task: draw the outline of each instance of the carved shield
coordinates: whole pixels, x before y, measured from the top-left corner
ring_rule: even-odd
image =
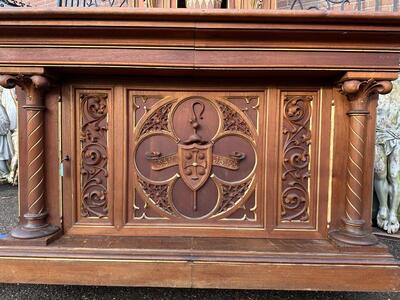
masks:
[[[212,144],[200,145],[196,143],[190,145],[186,145],[178,144],[178,154],[179,168],[180,174],[183,180],[189,188],[193,191],[195,191],[202,187],[207,180],[210,174],[212,166]]]

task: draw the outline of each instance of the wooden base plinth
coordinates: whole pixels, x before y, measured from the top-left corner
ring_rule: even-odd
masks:
[[[78,237],[64,236],[45,247],[0,244],[0,268],[9,271],[0,273],[0,282],[94,285],[213,288],[258,289],[315,290],[382,291],[392,291],[400,289],[400,264],[387,252],[387,247],[380,244],[369,247],[340,247],[325,240],[290,240],[203,238],[110,237],[101,236],[91,237]]]
[[[361,220],[353,220],[342,219],[343,225],[339,230],[333,230],[329,233],[329,237],[334,241],[340,243],[352,245],[357,246],[369,246],[377,244],[379,242],[376,236],[373,235],[371,231],[364,228],[365,221]]]
[[[24,225],[19,225],[12,230],[10,235],[14,238],[19,239],[39,239],[45,237],[51,236],[57,233],[61,229],[58,227],[53,225],[47,224],[46,226],[38,227],[28,227]]]
[[[18,245],[23,246],[46,246],[53,242],[62,236],[62,230],[58,230],[54,233],[43,237],[32,239],[21,239],[15,238],[9,234],[5,237],[0,239],[0,246],[9,246],[13,245],[14,246]]]

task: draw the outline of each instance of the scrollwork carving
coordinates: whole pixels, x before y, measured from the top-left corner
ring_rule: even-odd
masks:
[[[307,221],[309,217],[308,209],[309,203],[308,181],[310,176],[309,169],[310,160],[309,149],[311,141],[310,121],[311,117],[311,106],[312,96],[286,96],[284,100],[284,109],[282,134],[283,136],[283,163],[281,205],[281,216],[284,221]]]
[[[107,118],[107,105],[108,95],[104,93],[92,94],[80,94],[82,116],[81,117],[81,187],[82,185],[81,214],[84,217],[98,217],[100,218],[108,216],[107,181],[108,174],[107,167]]]

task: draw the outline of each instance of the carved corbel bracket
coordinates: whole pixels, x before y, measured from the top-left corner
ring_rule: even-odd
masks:
[[[358,245],[372,245],[378,242],[375,236],[373,236],[367,222],[362,219],[363,213],[363,208],[366,204],[367,199],[363,199],[363,186],[365,169],[364,165],[366,144],[367,122],[369,113],[368,106],[370,99],[380,94],[386,94],[390,92],[392,88],[392,83],[387,80],[376,80],[371,78],[364,80],[359,80],[353,79],[344,81],[339,84],[339,88],[341,93],[346,96],[350,103],[350,108],[347,114],[349,118],[349,140],[347,167],[346,192],[345,196],[346,200],[344,216],[342,218],[343,223],[340,229],[330,231],[330,236],[333,240],[347,244]]]
[[[27,197],[27,202],[28,206],[27,211],[22,214],[26,220],[26,224],[20,224],[11,231],[11,236],[15,238],[24,239],[32,239],[39,238],[51,235],[59,230],[58,227],[47,223],[47,219],[48,213],[46,208],[45,193],[45,176],[44,172],[45,168],[44,145],[44,110],[45,112],[44,98],[46,93],[50,87],[50,80],[46,77],[42,75],[0,75],[0,85],[5,88],[11,88],[18,86],[24,90],[27,96],[26,103],[22,108],[26,114],[27,120],[27,153],[20,153],[27,156],[27,168],[27,194],[22,196]]]

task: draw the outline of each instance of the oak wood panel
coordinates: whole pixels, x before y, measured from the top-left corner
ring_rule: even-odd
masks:
[[[102,49],[86,48],[65,48],[61,46],[54,48],[41,47],[37,48],[0,48],[0,65],[30,66],[69,67],[130,67],[178,69],[241,69],[255,70],[260,69],[321,69],[344,70],[342,62],[346,62],[346,70],[381,70],[394,71],[398,69],[397,63],[399,57],[398,53],[351,52],[303,51],[299,53],[294,51],[269,51],[255,50],[251,51],[237,50],[221,50],[181,49],[142,49],[106,48]],[[240,59],[246,56],[246,60]]]
[[[345,203],[345,194],[343,190],[345,186],[346,178],[346,170],[348,147],[348,118],[345,117],[348,110],[348,102],[344,95],[340,94],[338,90],[334,88],[333,93],[334,108],[335,113],[334,136],[334,144],[333,161],[334,161],[332,173],[332,189],[331,212],[332,214],[330,227],[337,227],[340,223],[340,219],[344,211]]]
[[[398,290],[399,286],[398,281],[388,274],[390,269],[395,274],[399,273],[398,267],[392,268],[367,268],[355,265],[350,267],[340,266],[304,265],[300,272],[296,272],[296,265],[287,265],[255,264],[251,265],[239,264],[222,264],[196,263],[193,269],[193,287],[200,288],[218,288],[222,287],[229,288],[233,286],[237,288],[268,289],[279,289],[302,290],[305,285],[312,290],[328,290],[333,291],[341,289],[359,291],[377,291],[381,289]],[[380,280],[376,280],[377,274],[388,281],[384,283]],[[278,275],[282,274],[284,280]],[[251,278],[250,281],[244,279]]]
[[[306,289],[334,291],[344,289],[351,291],[396,291],[399,287],[396,274],[399,275],[399,267],[382,266],[368,267],[356,265],[342,266],[305,265],[285,264],[270,264],[207,262],[195,262],[125,261],[111,260],[107,261],[95,260],[64,260],[28,259],[22,260],[7,258],[0,258],[0,265],[10,272],[2,272],[0,278],[1,282],[16,283],[46,283],[58,284],[135,286],[213,288],[236,288],[301,290]],[[375,280],[377,275],[381,280]],[[314,275],[318,273],[318,280]]]

